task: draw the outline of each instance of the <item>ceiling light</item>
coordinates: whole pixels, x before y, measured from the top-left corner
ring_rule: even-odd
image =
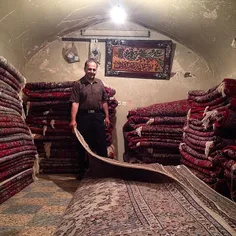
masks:
[[[120,24],[124,23],[127,17],[127,15],[123,8],[122,8],[118,5],[114,7],[113,7],[110,13],[110,15],[112,19],[115,23]]]

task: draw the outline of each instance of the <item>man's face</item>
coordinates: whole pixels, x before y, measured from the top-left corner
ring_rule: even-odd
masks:
[[[97,66],[95,62],[92,62],[88,63],[85,69],[85,74],[87,78],[87,79],[91,80],[95,78],[96,73],[97,69]]]

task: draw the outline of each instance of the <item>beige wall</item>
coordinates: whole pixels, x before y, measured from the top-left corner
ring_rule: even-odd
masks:
[[[8,46],[8,42],[7,42],[2,38],[4,38],[3,34],[1,35],[0,33],[0,56],[3,56],[5,58],[13,65],[19,70],[21,71],[25,63],[25,60],[22,59],[21,50],[22,49],[16,49],[9,47]]]
[[[117,108],[117,117],[116,130],[114,133],[114,143],[117,149],[117,155],[121,161],[124,150],[122,128],[126,121],[126,117],[128,110],[138,107],[147,106],[156,103],[164,102],[187,98],[187,91],[197,89],[209,89],[217,83],[213,78],[212,73],[205,62],[197,55],[192,51],[180,44],[173,41],[176,45],[175,53],[173,62],[172,73],[173,76],[168,80],[141,79],[114,77],[104,77],[105,50],[105,43],[98,43],[102,53],[101,62],[97,75],[98,78],[102,79],[104,83],[116,89],[116,99],[122,103]],[[84,75],[83,66],[85,61],[88,57],[89,43],[85,42],[79,42],[75,43],[80,57],[80,63],[68,64],[62,57],[63,42],[59,40],[53,42],[45,47],[34,56],[25,66],[23,73],[28,82],[44,81],[44,82],[76,80]],[[151,36],[150,40],[161,40],[170,38],[151,30]],[[125,29],[144,29],[144,28],[131,22]],[[109,22],[92,27],[98,29],[109,29]],[[194,76],[185,78],[184,76],[185,72],[189,72]],[[78,36],[78,32],[74,32],[71,36]]]

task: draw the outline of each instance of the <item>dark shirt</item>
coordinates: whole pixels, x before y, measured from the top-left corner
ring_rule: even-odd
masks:
[[[107,95],[103,84],[101,80],[95,78],[93,82],[91,83],[85,78],[87,77],[82,77],[75,85],[72,90],[72,93],[69,101],[79,103],[79,110],[98,110],[103,109],[102,104],[107,101]]]

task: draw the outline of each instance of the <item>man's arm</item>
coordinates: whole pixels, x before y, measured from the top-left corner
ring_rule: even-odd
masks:
[[[110,121],[109,116],[108,106],[107,102],[103,102],[103,104],[102,104],[105,115],[105,125],[108,126],[110,125]]]
[[[71,108],[71,121],[69,125],[70,126],[73,128],[75,128],[77,125],[76,120],[76,116],[78,111],[79,105],[79,103],[73,102]]]

